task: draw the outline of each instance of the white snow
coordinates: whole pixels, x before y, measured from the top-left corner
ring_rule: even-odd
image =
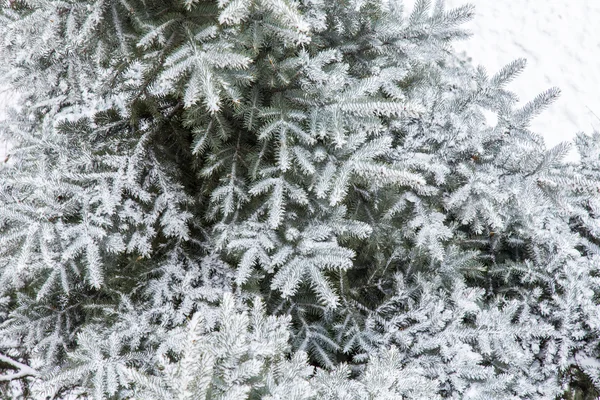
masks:
[[[600,19],[600,0],[446,0],[447,9],[470,3],[475,5],[475,18],[464,26],[474,33],[473,37],[454,46],[458,51],[466,51],[476,65],[483,65],[491,75],[516,58],[526,58],[528,62],[526,70],[508,86],[518,95],[522,104],[532,99],[538,94],[553,86],[560,87],[562,96],[531,123],[531,129],[544,137],[549,147],[573,139],[577,132],[592,133],[594,128],[600,130],[600,31],[597,26]],[[413,8],[414,0],[406,0],[407,9]],[[574,152],[568,157],[574,159]]]
[[[0,81],[0,125],[5,118],[4,108],[10,103],[11,97],[8,92],[6,88],[2,86]],[[0,166],[3,164],[5,159],[8,148],[8,143],[3,139],[0,130]]]
[[[600,19],[600,0],[471,0],[476,8],[476,18],[465,26],[475,34],[471,39],[454,44],[457,50],[466,51],[475,63],[485,66],[490,74],[516,58],[523,57],[528,60],[528,66],[522,75],[510,84],[510,89],[518,95],[522,102],[527,102],[549,87],[556,86],[562,90],[562,95],[554,104],[532,122],[531,128],[545,137],[548,147],[570,139],[579,131],[590,133],[594,128],[600,130],[600,37],[597,24]],[[446,0],[447,8],[467,4],[466,0]],[[405,0],[406,7],[409,11],[415,0]],[[0,92],[0,109],[2,105],[2,96]],[[0,158],[3,146],[0,141]]]

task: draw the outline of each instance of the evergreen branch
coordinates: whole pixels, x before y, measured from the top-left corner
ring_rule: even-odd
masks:
[[[31,376],[34,377],[40,374],[34,369],[27,365],[17,361],[2,354],[0,354],[0,362],[7,364],[18,371],[14,373],[0,375],[0,381],[6,382]]]

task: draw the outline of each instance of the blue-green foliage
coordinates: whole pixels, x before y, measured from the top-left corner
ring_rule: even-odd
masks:
[[[19,91],[22,102],[0,129],[12,146],[10,163],[0,171],[0,353],[36,369],[4,391],[12,396],[45,398],[142,399],[547,399],[599,388],[599,242],[598,135],[578,137],[582,163],[564,164],[569,143],[550,149],[527,126],[560,92],[552,88],[521,107],[506,85],[523,70],[526,61],[517,59],[490,77],[484,69],[472,67],[453,52],[451,42],[469,36],[459,26],[473,16],[471,5],[447,11],[442,1],[419,0],[410,14],[404,13],[401,0],[358,0],[13,0],[0,3],[0,76]],[[499,116],[497,125],[490,126],[483,115],[486,110]]]

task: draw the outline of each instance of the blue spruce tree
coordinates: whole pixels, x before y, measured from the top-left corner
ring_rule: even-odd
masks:
[[[581,163],[563,163],[569,143],[549,149],[527,124],[560,94],[552,88],[521,107],[506,86],[526,65],[518,59],[491,76],[463,60],[450,45],[469,35],[459,26],[473,16],[471,5],[446,11],[443,1],[419,0],[408,15],[399,0],[10,0],[0,7],[0,76],[20,95],[20,104],[0,127],[11,146],[10,162],[0,172],[0,377],[3,397],[51,399],[547,399],[594,395],[600,387],[599,339],[598,137],[579,136]],[[485,110],[499,116],[495,127],[486,123]]]

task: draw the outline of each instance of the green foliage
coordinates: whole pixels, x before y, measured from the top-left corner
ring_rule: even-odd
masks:
[[[16,399],[31,392],[52,398],[139,399],[199,398],[222,399],[546,399],[599,390],[600,201],[598,186],[600,135],[578,137],[582,163],[564,164],[569,143],[547,150],[540,136],[528,130],[528,123],[560,94],[554,87],[522,106],[506,87],[525,67],[525,60],[515,60],[490,77],[484,69],[472,67],[453,52],[451,42],[469,36],[459,27],[474,14],[471,5],[446,11],[443,1],[419,1],[407,16],[400,1],[356,0],[136,0],[34,1],[4,1],[0,9],[0,77],[19,90],[21,104],[0,127],[2,135],[12,143],[11,163],[1,170],[0,187],[0,353],[36,366],[12,390]],[[499,123],[489,127],[483,111],[496,113]]]

